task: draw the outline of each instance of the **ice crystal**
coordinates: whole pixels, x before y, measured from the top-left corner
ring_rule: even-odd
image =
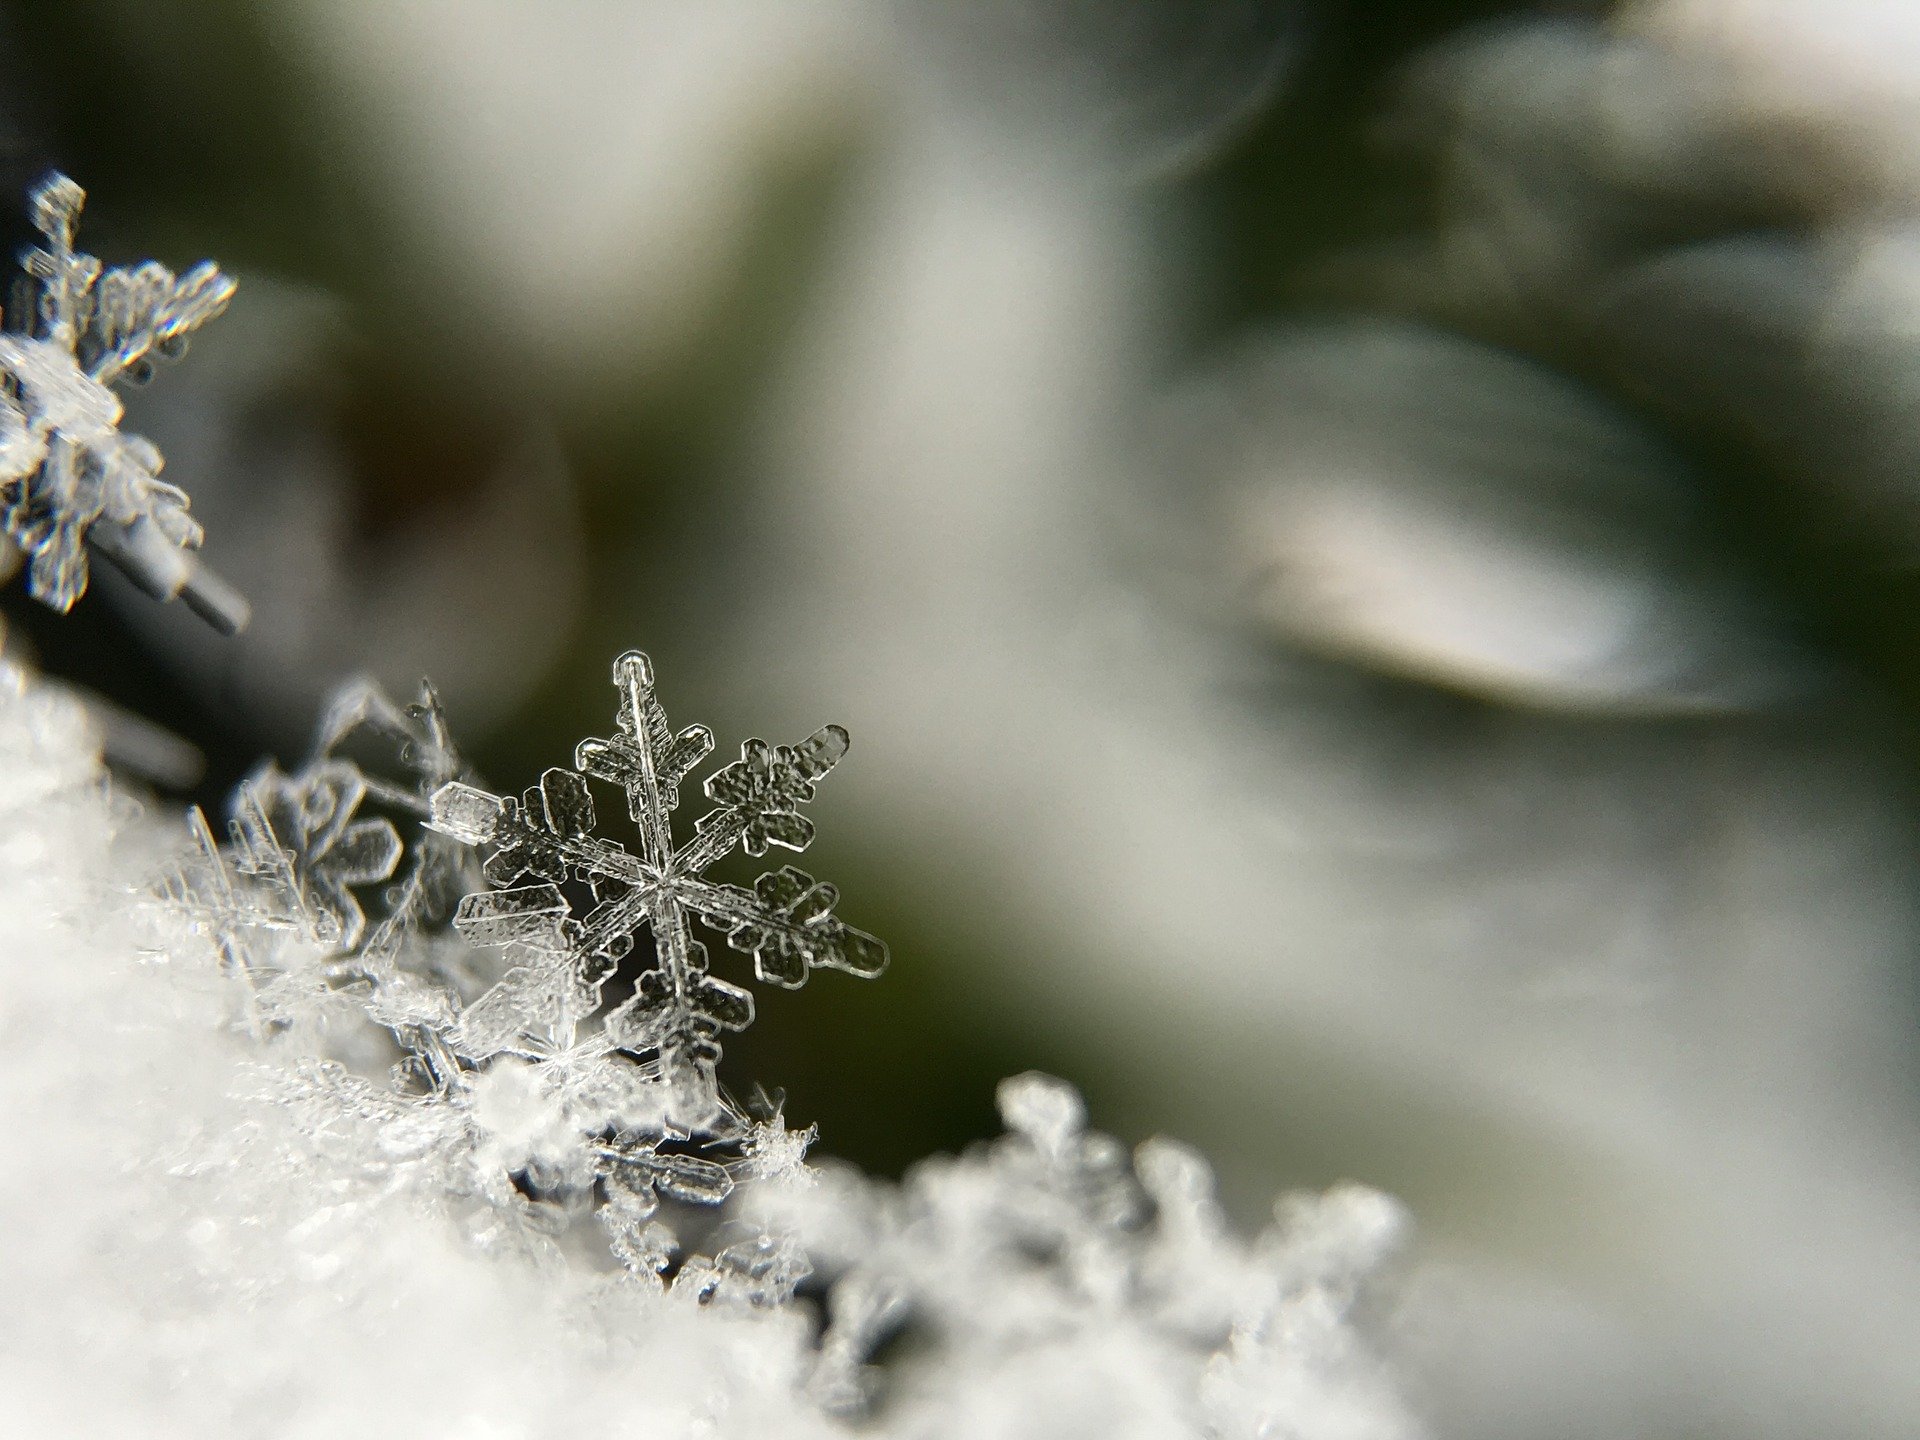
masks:
[[[573,769],[551,768],[521,798],[503,797],[455,780],[433,796],[431,827],[466,843],[493,847],[485,875],[497,888],[464,898],[453,923],[476,945],[512,945],[539,957],[538,966],[586,996],[589,1005],[644,926],[651,937],[655,963],[640,974],[632,997],[605,1017],[605,1032],[623,1049],[650,1054],[672,1093],[672,1118],[687,1130],[708,1130],[725,1119],[729,1108],[714,1079],[722,1032],[743,1029],[755,1015],[751,992],[708,973],[708,954],[689,923],[697,917],[752,958],[762,982],[797,988],[816,967],[876,977],[888,961],[884,944],[833,915],[838,891],[790,865],[762,874],[751,891],[708,878],[707,871],[738,845],[757,858],[774,845],[797,851],[809,845],[814,829],[799,810],[848,748],[847,731],[829,724],[792,748],[748,739],[738,760],[709,777],[703,789],[716,806],[698,821],[691,838],[676,846],[670,826],[683,781],[714,748],[713,734],[700,724],[673,733],[656,692],[651,661],[637,650],[619,657],[612,674],[621,699],[615,736],[580,741]],[[587,775],[622,787],[639,838],[638,853],[599,836]],[[585,881],[595,902],[582,916],[561,886]]]
[[[501,1242],[535,1250],[596,1212],[614,1257],[654,1284],[680,1250],[660,1204],[722,1206],[742,1180],[793,1175],[810,1133],[787,1130],[772,1103],[744,1109],[717,1085],[708,1042],[717,1014],[743,1025],[752,1012],[746,992],[705,975],[704,953],[682,928],[676,953],[658,918],[670,900],[717,922],[775,983],[798,984],[814,963],[878,972],[885,949],[831,917],[832,890],[789,868],[771,872],[752,893],[694,875],[663,894],[637,894],[621,846],[592,838],[592,802],[580,772],[551,772],[523,803],[496,799],[472,783],[430,685],[403,708],[365,679],[346,686],[329,705],[307,760],[289,772],[265,763],[237,789],[226,848],[195,813],[196,856],[172,887],[218,952],[221,970],[245,980],[250,1027],[259,1035],[290,1035],[321,1064],[303,1077],[300,1090],[344,1086],[340,1102],[416,1133],[406,1105],[425,1099],[465,1118],[433,1130],[443,1148],[434,1161],[446,1194],[478,1198],[506,1216]],[[749,742],[742,762],[715,775],[708,788],[723,804],[667,865],[707,866],[737,840],[751,851],[810,838],[796,808],[847,741],[831,727],[795,751]],[[651,797],[671,809],[674,786],[712,747],[704,728],[669,737],[640,657],[617,666],[637,727],[579,747],[583,769],[623,785],[638,816]],[[642,975],[635,1000],[594,1024],[609,969],[643,923],[656,932],[656,958],[685,953],[684,1009],[650,1028],[622,1019],[673,985]],[[805,1270],[780,1237],[762,1233],[698,1261],[701,1292],[775,1303]],[[394,1085],[413,1099],[391,1113],[371,1104],[345,1059],[364,1067],[374,1031],[399,1050]],[[585,879],[604,900],[581,922],[559,885]],[[494,815],[484,866],[472,830],[450,830],[448,815]],[[635,734],[666,742],[649,791]],[[528,904],[527,873],[541,877],[541,906]],[[598,927],[610,940],[579,946]],[[541,823],[515,821],[523,804]]]
[[[290,776],[269,765],[244,783],[236,800],[233,831],[242,869],[270,883],[317,943],[351,950],[364,931],[365,917],[353,889],[389,879],[399,861],[403,846],[393,823],[383,817],[359,818],[357,813],[368,790],[364,776],[350,763],[323,761]]]
[[[404,846],[391,818],[373,817],[356,821],[361,839],[343,851],[338,839],[327,849],[339,878],[327,887],[327,909],[340,931],[342,949],[353,949],[360,933],[354,924],[360,910],[344,887],[373,884],[397,875],[397,881],[383,896],[384,917],[361,949],[373,955],[391,955],[403,935],[446,924],[461,896],[480,881],[471,852],[425,826],[433,793],[470,772],[452,739],[439,699],[430,682],[421,682],[417,701],[399,706],[372,680],[360,677],[338,690],[323,715],[309,760],[295,776],[282,779],[268,765],[241,788],[273,795],[286,788],[336,790],[352,814],[372,801],[408,823],[409,836]],[[300,850],[309,866],[325,858],[311,843]]]
[[[924,1162],[898,1189],[845,1178],[822,1199],[802,1197],[797,1221],[829,1283],[829,1321],[812,1384],[815,1397],[834,1410],[860,1410],[883,1388],[892,1403],[940,1416],[958,1432],[1006,1433],[1023,1407],[1050,1393],[1088,1420],[1100,1413],[1123,1434],[1203,1434],[1221,1438],[1321,1434],[1378,1440],[1418,1433],[1349,1321],[1361,1284],[1397,1246],[1405,1224],[1396,1204],[1358,1185],[1281,1201],[1273,1227],[1249,1243],[1233,1232],[1214,1198],[1212,1172],[1200,1155],[1171,1141],[1151,1139],[1133,1152],[1086,1126],[1083,1102],[1072,1086],[1030,1073],[1003,1083],[998,1100],[1008,1135],[956,1159]],[[883,1375],[873,1356],[903,1326],[917,1333],[919,1356]]]
[[[307,760],[290,773],[266,761],[241,783],[231,801],[230,844],[222,851],[202,815],[192,812],[197,857],[173,887],[201,916],[234,974],[246,974],[283,998],[291,987],[314,997],[357,984],[368,1015],[413,1050],[439,1054],[438,1034],[452,1025],[458,1006],[485,988],[461,961],[466,948],[442,933],[460,896],[479,879],[469,850],[423,827],[430,793],[467,769],[453,745],[435,692],[423,682],[418,702],[397,706],[374,682],[361,678],[340,689],[329,705]]]
[[[203,530],[189,514],[186,493],[159,478],[164,460],[149,440],[120,430],[123,405],[113,386],[148,379],[157,360],[180,355],[190,335],[226,309],[236,285],[208,261],[179,276],[157,262],[115,268],[75,249],[75,234],[85,192],[69,178],[54,173],[31,194],[31,216],[45,244],[27,251],[7,329],[0,336],[0,519],[7,537],[29,557],[28,589],[35,598],[64,613],[84,594],[89,581],[88,545],[116,561],[144,590],[163,600],[179,596],[214,625],[231,633],[245,625],[245,601],[195,561]]]

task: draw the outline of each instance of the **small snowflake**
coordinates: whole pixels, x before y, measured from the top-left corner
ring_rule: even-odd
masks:
[[[115,559],[142,588],[164,600],[180,596],[212,623],[232,633],[246,623],[246,602],[192,559],[203,537],[182,490],[159,479],[163,458],[148,440],[119,430],[123,406],[112,386],[145,381],[157,359],[180,355],[190,334],[226,309],[236,284],[208,261],[179,276],[157,262],[110,268],[73,247],[84,192],[72,180],[55,173],[31,195],[32,221],[46,242],[25,254],[23,284],[0,349],[0,528],[29,558],[28,589],[35,598],[64,613],[89,585],[88,544]]]
[[[238,869],[263,881],[278,898],[281,916],[316,942],[370,964],[390,961],[406,939],[447,923],[460,897],[480,880],[469,849],[415,823],[408,842],[390,818],[360,813],[370,801],[411,823],[428,818],[430,796],[454,778],[470,773],[451,740],[436,693],[423,681],[418,702],[398,706],[369,678],[345,684],[330,700],[308,759],[290,774],[266,762],[238,787],[231,806],[232,855]],[[380,897],[380,920],[370,930],[358,889],[394,879]]]
[[[746,741],[741,758],[707,779],[704,792],[717,806],[698,821],[692,838],[676,847],[669,825],[683,779],[713,750],[713,733],[698,724],[674,734],[655,692],[652,666],[646,655],[631,651],[616,662],[613,677],[622,699],[615,736],[581,741],[573,770],[554,768],[520,798],[498,796],[456,780],[433,795],[431,826],[467,844],[493,846],[485,876],[498,888],[465,897],[454,923],[473,944],[523,946],[569,968],[596,993],[643,926],[651,933],[656,962],[639,976],[634,996],[606,1017],[606,1032],[623,1048],[654,1055],[675,1096],[676,1121],[692,1130],[710,1127],[727,1109],[714,1078],[721,1032],[745,1028],[755,1013],[750,992],[709,974],[706,947],[692,936],[691,921],[698,918],[754,959],[756,975],[766,983],[796,988],[816,968],[840,969],[862,977],[878,976],[888,960],[884,944],[833,916],[838,892],[790,865],[761,876],[752,891],[710,880],[705,873],[737,845],[757,857],[773,845],[800,851],[812,840],[812,825],[798,810],[849,746],[845,729],[825,726],[796,747]],[[638,854],[597,835],[587,775],[622,786],[639,836]],[[581,916],[560,887],[573,879],[589,883],[596,903]]]
[[[365,927],[365,914],[353,888],[388,880],[401,859],[404,845],[393,823],[383,817],[360,817],[357,813],[367,791],[366,779],[354,764],[325,760],[288,775],[269,763],[242,785],[235,807],[233,831],[240,870],[267,880],[306,921],[314,941],[344,952],[357,946]]]
[[[437,698],[425,683],[417,703],[397,706],[369,679],[343,686],[330,703],[308,760],[289,773],[267,762],[239,785],[230,804],[229,841],[221,847],[200,810],[189,812],[194,851],[165,883],[199,934],[211,942],[221,969],[248,984],[248,1025],[257,1035],[294,1029],[308,1036],[364,1030],[366,1021],[389,1032],[403,1050],[407,1089],[445,1090],[460,1067],[446,1040],[464,1006],[499,978],[490,958],[472,949],[446,928],[459,898],[480,879],[471,850],[423,827],[430,793],[467,770],[450,740]]]
[[[408,862],[384,898],[386,914],[362,948],[370,955],[388,959],[399,950],[404,938],[447,924],[462,896],[483,882],[472,850],[421,824],[429,817],[431,796],[452,781],[471,778],[471,772],[452,739],[438,695],[430,681],[420,681],[417,701],[403,706],[395,703],[374,680],[363,676],[346,684],[332,697],[320,723],[308,768],[329,764],[351,763],[363,781],[365,796],[412,822],[405,852]]]

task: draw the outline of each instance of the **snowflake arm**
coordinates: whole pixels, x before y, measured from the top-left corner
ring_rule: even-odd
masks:
[[[760,876],[751,893],[732,886],[706,886],[690,891],[689,904],[710,924],[726,933],[730,946],[754,957],[756,974],[764,982],[796,989],[814,968],[834,968],[866,979],[883,972],[888,952],[878,938],[845,924],[831,913],[838,899],[837,889],[790,865]]]
[[[60,611],[68,610],[88,588],[88,546],[113,559],[143,589],[161,600],[179,597],[216,627],[232,634],[247,623],[246,601],[191,556],[204,537],[182,490],[159,479],[163,458],[151,442],[119,430],[123,407],[111,386],[148,379],[156,359],[180,354],[190,334],[219,315],[231,301],[235,282],[207,262],[178,277],[158,262],[110,269],[74,247],[84,193],[73,181],[55,173],[32,193],[32,218],[45,243],[26,252],[11,328],[0,337],[0,528],[29,558],[28,586],[35,598]]]
[[[257,985],[244,937],[255,931],[292,928],[279,897],[270,890],[265,898],[235,885],[235,877],[203,811],[197,806],[188,809],[186,819],[194,853],[169,881],[169,892],[213,941],[222,973],[242,981],[251,992]],[[285,853],[274,850],[274,857],[284,865]]]

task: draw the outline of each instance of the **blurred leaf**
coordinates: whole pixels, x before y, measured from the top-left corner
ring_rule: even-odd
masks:
[[[1304,647],[1477,695],[1557,708],[1668,713],[1742,708],[1778,698],[1792,688],[1798,667],[1780,616],[1769,612],[1715,547],[1685,467],[1648,430],[1596,395],[1531,361],[1458,337],[1391,322],[1333,322],[1274,331],[1251,342],[1192,396],[1183,468],[1204,477],[1220,545],[1245,587],[1243,602],[1256,620]]]

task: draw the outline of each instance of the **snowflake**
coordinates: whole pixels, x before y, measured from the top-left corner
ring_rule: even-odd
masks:
[[[423,681],[417,703],[398,706],[371,679],[359,678],[342,687],[329,702],[307,761],[290,773],[266,761],[240,784],[231,803],[232,856],[238,869],[260,880],[277,896],[280,919],[336,953],[385,960],[400,950],[402,939],[444,923],[478,876],[469,849],[415,823],[411,843],[404,842],[392,818],[360,813],[370,800],[410,822],[427,819],[431,794],[469,771],[450,738],[437,694]],[[358,889],[394,878],[399,880],[381,896],[382,918],[370,931]],[[376,751],[406,778],[397,781],[359,763]]]
[[[467,769],[450,739],[437,697],[424,682],[416,704],[397,706],[369,679],[346,684],[330,702],[307,760],[289,774],[268,761],[241,782],[230,804],[229,843],[221,848],[197,808],[188,817],[195,850],[166,886],[217,952],[221,970],[249,983],[251,1028],[257,1033],[294,1029],[309,1034],[370,1021],[400,1042],[411,1072],[429,1088],[443,1088],[457,1065],[444,1040],[463,1003],[481,994],[498,976],[473,974],[477,953],[445,930],[458,899],[480,879],[471,850],[422,827],[430,794]]]
[[[794,1176],[811,1133],[786,1130],[777,1104],[760,1095],[745,1110],[721,1096],[711,1074],[718,1026],[751,1018],[751,996],[705,975],[704,951],[681,931],[690,964],[682,1011],[592,1024],[613,959],[665,908],[662,897],[638,892],[620,846],[593,840],[591,803],[581,772],[551,772],[525,805],[542,823],[494,827],[491,859],[437,825],[451,805],[509,807],[472,784],[430,685],[414,705],[397,706],[370,680],[341,689],[328,705],[307,760],[289,773],[268,762],[238,787],[225,850],[196,813],[200,855],[175,886],[215,945],[221,969],[248,982],[250,1028],[318,1057],[370,1059],[369,1025],[400,1045],[396,1092],[451,1107],[465,1119],[437,1130],[441,1170],[498,1212],[487,1231],[503,1242],[541,1247],[593,1211],[615,1255],[643,1282],[662,1285],[679,1243],[660,1205],[724,1206],[740,1181]],[[764,876],[754,893],[693,876],[667,897],[722,929],[775,984],[798,985],[818,963],[875,973],[886,958],[877,942],[832,918],[833,891],[784,867]],[[812,838],[798,810],[847,740],[829,728],[795,751],[749,742],[742,761],[713,777],[708,790],[722,804],[669,864],[710,864],[736,842],[755,852]],[[645,782],[636,734],[648,734],[667,753],[646,793],[671,809],[678,781],[712,749],[711,735],[698,727],[674,738],[648,688],[629,688],[630,711],[645,722],[579,748],[583,768],[632,790]],[[701,1262],[690,1289],[775,1304],[805,1271],[790,1239],[760,1227]],[[576,954],[566,944],[609,928],[599,911],[575,922],[557,885],[585,876],[624,917],[625,932]],[[535,906],[517,881],[531,872],[548,878]],[[643,977],[639,995],[673,995],[671,985]],[[341,1067],[314,1069],[316,1085]]]
[[[162,882],[162,895],[175,906],[188,931],[210,941],[221,974],[245,987],[247,1028],[259,1039],[263,1025],[258,992],[267,956],[260,941],[263,934],[279,941],[299,926],[279,895],[268,887],[250,884],[251,876],[234,870],[202,811],[197,806],[189,808],[186,817],[192,849],[189,857]]]
[[[404,851],[397,828],[385,817],[360,817],[357,812],[367,793],[366,777],[350,762],[323,759],[288,775],[269,762],[244,781],[236,798],[232,826],[238,869],[267,881],[316,943],[341,952],[356,948],[365,928],[365,915],[354,888],[390,879]]]
[[[471,778],[471,772],[452,739],[438,695],[429,681],[421,680],[416,702],[397,706],[373,679],[362,677],[343,686],[332,698],[319,725],[310,765],[350,762],[362,777],[366,796],[414,823],[405,852],[410,862],[385,898],[386,916],[362,948],[365,953],[389,958],[400,949],[403,937],[423,933],[449,921],[461,897],[483,882],[472,850],[426,827],[432,796],[450,782]],[[397,771],[404,779],[388,779],[384,771]],[[370,768],[375,753],[384,764]]]
[[[46,242],[24,254],[25,271],[9,329],[0,336],[0,523],[9,539],[30,557],[28,587],[33,597],[64,613],[88,588],[88,544],[117,562],[145,590],[162,600],[179,596],[217,627],[231,634],[247,622],[246,602],[190,555],[204,538],[182,490],[159,479],[163,458],[148,440],[119,430],[123,406],[112,386],[147,380],[157,359],[180,355],[190,334],[226,309],[236,284],[208,261],[179,276],[157,262],[110,268],[73,247],[84,192],[72,180],[55,173],[31,197],[32,222]]]
[[[644,925],[650,932],[656,963],[639,977],[634,996],[606,1016],[605,1031],[621,1048],[653,1055],[675,1098],[673,1119],[688,1130],[709,1130],[730,1111],[714,1080],[721,1032],[743,1029],[755,1014],[751,992],[709,974],[706,947],[692,935],[691,920],[700,919],[753,959],[759,980],[795,988],[817,967],[876,977],[888,961],[884,944],[833,916],[838,891],[790,865],[762,875],[751,891],[706,878],[709,869],[737,845],[756,858],[774,845],[801,851],[814,833],[800,808],[849,747],[846,730],[829,724],[793,748],[748,740],[739,759],[707,779],[704,792],[716,805],[677,848],[669,826],[683,780],[713,750],[713,733],[699,724],[674,733],[655,694],[653,668],[644,653],[628,652],[615,663],[612,676],[622,698],[616,735],[579,743],[574,769],[552,768],[520,799],[499,796],[455,780],[433,795],[431,826],[467,844],[493,846],[484,874],[496,888],[463,899],[453,923],[479,945],[518,945],[568,969],[579,984],[596,994]],[[597,835],[587,775],[622,787],[639,837],[638,853]],[[581,917],[560,886],[574,879],[589,883],[596,903]]]

